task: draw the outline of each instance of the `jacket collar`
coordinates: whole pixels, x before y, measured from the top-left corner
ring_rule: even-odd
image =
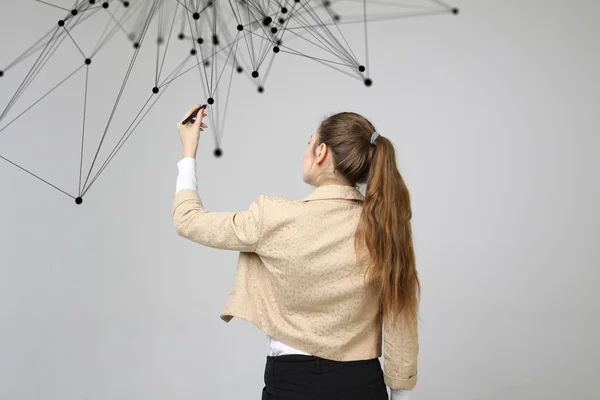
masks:
[[[311,194],[301,201],[307,201],[323,199],[346,199],[359,200],[364,201],[364,195],[356,188],[351,186],[335,184],[330,185],[325,185],[317,187]]]

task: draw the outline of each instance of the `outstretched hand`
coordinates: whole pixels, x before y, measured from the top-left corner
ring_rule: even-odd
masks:
[[[177,126],[183,147],[183,157],[191,157],[195,158],[199,142],[200,134],[207,126],[202,121],[203,117],[207,116],[204,109],[200,110],[197,116],[186,124],[182,124],[182,121],[186,118],[196,109],[201,106],[199,103],[188,110],[182,118],[178,121]]]

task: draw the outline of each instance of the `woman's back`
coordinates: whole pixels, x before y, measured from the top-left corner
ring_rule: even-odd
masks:
[[[317,188],[306,199],[295,200],[274,196],[258,196],[247,211],[216,213],[204,210],[193,179],[191,184],[179,184],[173,207],[176,230],[182,236],[207,246],[240,251],[233,287],[220,316],[226,323],[236,316],[252,322],[266,334],[288,346],[322,359],[335,368],[346,361],[369,360],[366,368],[376,367],[374,380],[381,371],[376,361],[382,352],[382,324],[385,384],[391,388],[410,390],[416,385],[418,345],[417,327],[420,290],[411,231],[412,212],[409,191],[397,167],[395,151],[391,142],[377,133],[371,122],[357,113],[341,112],[326,118],[311,136],[303,155],[303,181]],[[193,176],[183,166],[191,163],[181,159],[180,175]],[[355,187],[362,183],[367,184],[364,197]],[[266,370],[275,367],[272,358]],[[383,378],[379,378],[378,386],[380,391]],[[287,358],[277,358],[285,364]]]
[[[364,280],[366,253],[357,261],[354,247],[355,229],[362,210],[363,195],[354,187],[343,185],[325,185],[319,187],[305,199],[297,200],[273,196],[259,196],[246,212],[209,212],[204,209],[196,191],[187,189],[177,192],[173,205],[174,222],[179,234],[193,241],[210,247],[240,251],[232,289],[220,316],[227,323],[235,316],[252,322],[262,331],[277,340],[303,352],[337,361],[347,361],[373,359],[382,356],[382,319],[378,318],[379,304],[376,292],[365,290]],[[401,324],[394,328],[384,325],[389,348],[384,350],[384,366],[389,378],[388,387],[410,390],[416,383],[416,359],[418,348],[416,333]]]
[[[267,279],[272,283],[277,305],[282,309],[302,317],[313,318],[315,313],[330,314],[331,321],[338,318],[347,322],[353,318],[375,318],[378,309],[376,298],[371,297],[366,307],[369,314],[356,311],[364,307],[364,300],[360,297],[364,285],[363,278],[367,259],[363,256],[361,264],[357,265],[354,249],[354,235],[362,206],[362,194],[353,187],[337,185],[327,185],[319,188],[304,200],[287,199],[279,197],[267,196],[263,226],[264,231],[257,252],[265,266]]]

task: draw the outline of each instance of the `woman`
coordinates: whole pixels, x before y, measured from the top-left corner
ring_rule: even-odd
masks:
[[[356,113],[342,112],[325,119],[311,136],[303,161],[303,181],[317,188],[309,196],[301,200],[259,195],[246,212],[212,212],[204,209],[197,190],[195,157],[200,133],[206,126],[201,119],[207,115],[203,112],[190,124],[177,124],[183,146],[183,157],[178,164],[179,172],[172,212],[178,235],[206,246],[240,252],[232,290],[220,316],[227,323],[235,316],[250,321],[267,335],[268,345],[262,399],[377,400],[388,398],[386,386],[391,388],[391,400],[403,398],[415,387],[417,379],[418,334],[417,329],[420,289],[411,234],[411,210],[409,193],[396,165],[395,151],[391,141],[377,134],[368,120]],[[382,369],[378,359],[382,354],[382,329],[384,365]],[[365,196],[356,187],[366,182]],[[198,105],[184,115],[189,115]]]

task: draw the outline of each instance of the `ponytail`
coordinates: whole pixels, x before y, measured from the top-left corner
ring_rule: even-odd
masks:
[[[366,183],[365,201],[356,231],[355,244],[357,259],[362,244],[366,245],[369,254],[365,280],[368,287],[375,289],[378,293],[381,307],[380,312],[384,320],[391,317],[392,324],[396,322],[398,316],[402,314],[410,321],[416,323],[420,297],[420,284],[417,272],[412,238],[411,225],[412,214],[409,191],[396,165],[395,151],[392,143],[387,138],[380,136],[376,141]]]
[[[415,323],[418,319],[418,309],[421,289],[416,267],[411,228],[412,215],[409,192],[404,181],[397,168],[394,146],[386,137],[374,135],[375,145],[371,145],[371,138],[375,130],[373,125],[361,115],[353,112],[340,112],[321,121],[317,144],[324,143],[331,149],[335,171],[355,187],[360,183],[366,183],[365,200],[357,226],[354,245],[358,266],[364,259],[359,255],[365,246],[368,253],[368,262],[365,274],[365,289],[374,289],[380,300],[380,314],[385,321],[397,322],[397,317],[401,315],[410,322]]]

